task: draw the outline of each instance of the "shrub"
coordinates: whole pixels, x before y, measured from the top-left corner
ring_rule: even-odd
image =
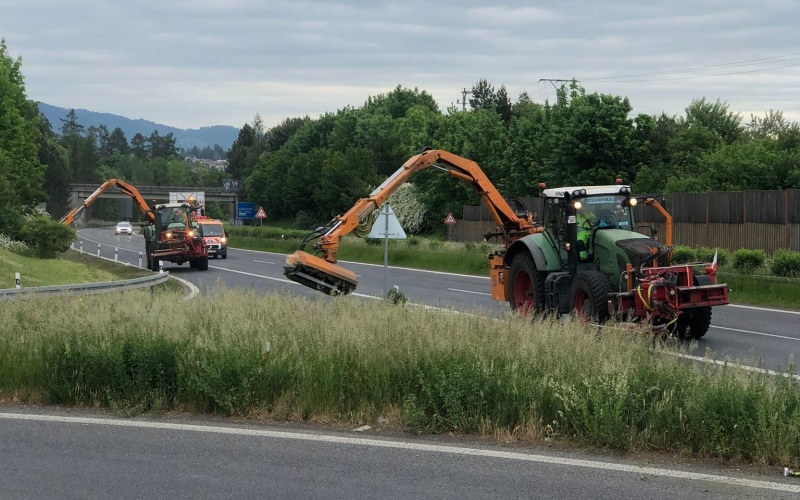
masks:
[[[695,250],[697,261],[704,263],[709,263],[713,261],[715,253],[717,254],[717,261],[720,266],[726,265],[728,261],[729,253],[726,249],[718,248],[699,247]]]
[[[779,249],[773,254],[773,259],[770,265],[770,269],[773,274],[782,277],[800,277],[800,252],[791,251],[784,249]]]
[[[694,262],[697,260],[695,250],[690,247],[681,245],[677,245],[673,250],[671,258],[671,262],[674,264],[684,264]]]
[[[733,254],[733,267],[737,270],[742,271],[751,272],[760,267],[761,267],[766,259],[766,254],[764,250],[758,249],[753,250],[747,249],[738,249]]]
[[[296,229],[301,229],[308,230],[312,229],[317,225],[314,219],[311,215],[304,211],[297,212],[293,226]]]
[[[400,289],[396,284],[394,287],[387,291],[386,296],[387,300],[392,303],[401,305],[406,303],[407,299],[404,293]]]
[[[27,219],[21,230],[21,238],[24,243],[33,249],[37,256],[44,258],[54,258],[57,253],[63,252],[69,249],[72,242],[76,237],[75,230],[66,225],[45,216],[38,216]]]

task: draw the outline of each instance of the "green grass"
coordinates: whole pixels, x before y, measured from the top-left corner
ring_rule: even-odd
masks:
[[[800,458],[800,389],[796,380],[705,364],[689,364],[669,354],[671,347],[654,344],[650,335],[606,327],[589,331],[579,324],[526,319],[511,315],[498,319],[480,315],[464,315],[347,297],[310,299],[275,293],[265,294],[218,289],[213,296],[181,303],[181,314],[174,315],[175,296],[151,296],[146,292],[104,296],[35,298],[30,302],[11,302],[0,308],[0,400],[109,407],[130,412],[174,410],[362,424],[386,420],[394,427],[424,433],[471,433],[530,441],[555,440],[616,450],[650,450],[769,464],[797,463]]]
[[[487,256],[496,246],[485,244],[448,242],[432,239],[413,237],[407,240],[390,240],[388,256],[389,265],[481,276],[489,276]],[[735,303],[796,309],[800,309],[800,279],[771,278],[763,275],[738,273],[728,266],[720,269],[718,282],[727,282],[730,287],[730,300]],[[383,242],[375,240],[369,241],[349,236],[340,241],[339,260],[379,264],[384,263]],[[299,248],[300,239],[278,239],[232,236],[229,243],[230,247],[281,253],[291,253]],[[309,245],[306,251],[311,250]]]
[[[71,250],[54,259],[41,259],[30,256],[26,256],[0,249],[0,288],[15,288],[14,274],[20,272],[22,287],[29,287],[112,281],[146,275],[132,268],[90,257]]]
[[[14,275],[18,271],[21,276],[21,283],[23,287],[30,287],[105,282],[130,279],[150,275],[150,271],[97,258],[91,254],[70,250],[61,254],[56,259],[41,259],[0,249],[0,288],[15,288]],[[169,280],[166,284],[166,290],[183,291],[183,286],[175,280]]]

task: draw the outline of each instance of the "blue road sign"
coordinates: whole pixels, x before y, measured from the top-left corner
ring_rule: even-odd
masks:
[[[248,219],[256,219],[256,214],[257,208],[255,203],[251,202],[236,202],[237,219],[241,220]]]

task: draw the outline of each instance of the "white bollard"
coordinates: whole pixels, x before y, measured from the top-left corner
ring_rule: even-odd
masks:
[[[119,248],[115,247],[114,254],[114,258],[115,262],[118,261],[118,249]]]
[[[100,243],[98,243],[97,248],[97,257],[100,257],[101,247]]]
[[[141,268],[142,266],[142,261],[143,255],[142,257],[142,252],[139,252],[138,255],[138,259],[139,259],[138,263],[138,267]]]
[[[164,264],[162,260],[159,260],[159,273],[163,273],[164,271]]]
[[[15,288],[17,289],[21,288],[21,280],[20,273],[15,273]]]
[[[80,253],[83,253],[83,242],[81,239],[79,242],[79,249]]]

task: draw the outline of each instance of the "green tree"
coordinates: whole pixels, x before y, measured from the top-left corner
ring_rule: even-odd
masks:
[[[38,156],[40,118],[36,104],[28,100],[25,93],[24,78],[21,71],[21,58],[14,59],[9,55],[5,39],[0,39],[0,161],[3,165],[0,169],[0,191],[5,207],[11,210],[19,210],[19,206],[30,206],[44,200],[45,196],[42,187],[46,167],[42,165]],[[7,232],[11,237],[18,228],[7,228],[0,225],[0,232]],[[17,219],[11,215],[8,220]]]

